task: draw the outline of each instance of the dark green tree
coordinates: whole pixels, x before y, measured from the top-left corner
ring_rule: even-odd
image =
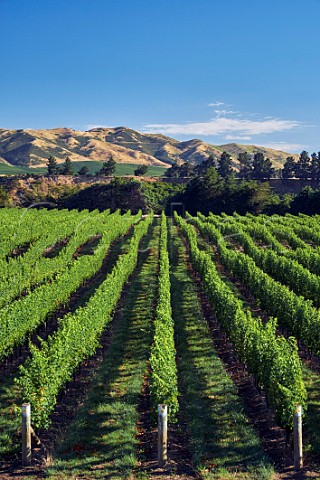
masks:
[[[175,162],[171,167],[166,170],[164,175],[167,177],[175,178],[179,177],[180,168],[179,167]]]
[[[102,167],[97,173],[97,175],[104,175],[109,176],[114,174],[115,172],[116,167],[116,163],[112,156],[111,156],[109,160],[106,162],[104,162]]]
[[[221,204],[220,199],[222,195],[224,180],[219,175],[215,167],[209,167],[202,176],[198,176],[191,180],[188,185],[184,194],[181,199],[187,211],[195,213],[200,211],[206,214],[210,211],[216,213],[221,211]]]
[[[227,178],[231,176],[233,172],[231,165],[231,155],[224,151],[221,156],[218,160],[218,168],[217,168],[219,175],[223,178]]]
[[[251,159],[248,153],[246,152],[241,152],[243,153],[239,153],[238,157],[239,165],[239,170],[238,177],[242,179],[249,180],[253,177],[252,176],[253,168]]]
[[[311,179],[314,180],[319,180],[320,178],[320,151],[317,155],[317,153],[313,153],[311,156]]]
[[[293,156],[288,156],[290,157],[287,157],[282,170],[282,178],[287,179],[292,178],[295,176],[296,164],[295,160]]]
[[[190,163],[186,162],[180,166],[179,178],[180,177],[190,177],[194,176],[194,169],[192,165]]]
[[[318,167],[317,179],[320,180],[320,150],[317,155]]]
[[[71,164],[72,163],[69,157],[68,156],[65,158],[65,162],[63,166],[62,165],[61,174],[64,175],[73,175],[74,173]]]
[[[299,160],[296,165],[295,176],[298,178],[302,179],[306,179],[310,178],[311,174],[311,169],[310,158],[307,151],[302,151],[300,155]]]
[[[194,169],[195,176],[196,175],[203,175],[208,169],[212,167],[216,167],[217,163],[217,161],[213,155],[210,155],[207,159],[198,164]]]
[[[268,158],[265,159],[264,154],[260,152],[258,152],[254,154],[253,163],[253,167],[252,178],[258,180],[270,179],[272,177],[274,169],[273,169],[271,160]]]
[[[136,169],[134,171],[134,175],[137,176],[142,176],[146,174],[148,170],[148,166],[146,165],[142,165],[140,166]]]
[[[89,169],[86,165],[84,166],[78,171],[78,175],[83,176],[88,175],[89,171]]]
[[[204,196],[207,198],[211,198],[215,196],[216,196],[218,192],[220,194],[223,187],[223,182],[222,182],[217,169],[214,167],[209,167],[204,174],[202,180],[202,185]]]
[[[48,159],[47,166],[48,170],[48,174],[49,176],[58,174],[59,171],[57,161],[55,157],[53,156],[49,156]]]

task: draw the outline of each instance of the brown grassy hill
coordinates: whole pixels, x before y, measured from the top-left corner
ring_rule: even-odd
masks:
[[[0,163],[8,163],[12,165],[32,167],[39,166],[45,166],[47,159],[50,155],[54,155],[61,164],[68,155],[72,161],[106,161],[112,156],[117,163],[143,164],[148,165],[169,166],[173,163],[181,164],[187,162],[198,164],[205,160],[211,155],[218,159],[224,149],[233,156],[233,167],[237,169],[237,157],[240,152],[247,151],[251,153],[261,152],[272,160],[275,167],[280,168],[289,154],[287,153],[262,147],[250,145],[228,144],[220,146],[211,145],[198,139],[194,139],[182,142],[160,134],[146,134],[124,127],[115,128],[95,128],[88,131],[78,131],[68,128],[57,128],[45,130],[12,130],[0,129]]]
[[[150,165],[167,166],[167,164],[149,154],[107,142],[94,132],[87,132],[77,131],[66,128],[57,128],[49,130],[8,130],[0,129],[0,157],[12,165],[29,166],[43,166],[47,163],[47,158],[51,155],[55,156],[59,162],[63,162],[66,156],[75,161],[95,160],[106,161],[112,156],[117,163],[134,163]]]

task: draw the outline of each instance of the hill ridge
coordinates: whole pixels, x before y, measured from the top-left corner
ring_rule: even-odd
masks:
[[[0,128],[0,163],[6,162],[12,165],[28,167],[45,166],[49,155],[54,155],[61,164],[68,155],[72,161],[106,161],[112,156],[117,163],[132,163],[168,167],[173,163],[180,164],[186,162],[197,164],[207,159],[211,155],[219,159],[223,149],[232,155],[234,169],[238,166],[237,157],[240,152],[248,151],[250,153],[262,152],[271,159],[276,168],[282,167],[286,157],[292,154],[264,147],[253,145],[244,145],[233,143],[222,145],[212,145],[197,138],[182,141],[160,134],[154,134],[145,133],[123,126],[117,127],[95,127],[86,131],[77,130],[67,127],[57,127],[50,129],[8,129]],[[296,159],[298,155],[293,155]]]

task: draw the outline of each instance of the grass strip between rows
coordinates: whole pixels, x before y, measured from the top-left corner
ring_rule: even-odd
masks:
[[[47,471],[48,477],[56,480],[81,478],[86,480],[111,478],[121,480],[132,476],[132,469],[138,469],[137,448],[138,442],[136,426],[139,418],[138,408],[144,376],[146,376],[153,332],[153,323],[157,293],[157,278],[155,274],[158,262],[159,226],[154,226],[146,239],[142,239],[140,257],[137,268],[126,292],[118,317],[112,341],[101,366],[94,379],[86,401],[79,411],[55,457],[52,467]]]
[[[258,480],[269,479],[274,472],[272,465],[263,452],[259,439],[248,422],[243,405],[236,392],[236,388],[226,371],[213,346],[208,325],[204,318],[197,294],[197,289],[188,272],[185,249],[182,240],[178,237],[176,227],[171,227],[170,257],[171,263],[172,307],[176,333],[176,344],[178,359],[178,372],[182,397],[180,411],[184,411],[188,418],[194,464],[205,479],[217,480],[242,479]]]

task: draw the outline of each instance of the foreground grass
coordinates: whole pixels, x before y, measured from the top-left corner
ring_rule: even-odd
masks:
[[[183,242],[177,235],[176,228],[171,226],[171,242],[170,247],[172,267],[171,279],[173,316],[176,328],[176,347],[179,360],[178,368],[183,398],[182,406],[188,418],[194,464],[205,479],[215,480],[240,479],[261,480],[271,478],[274,472],[272,465],[263,452],[259,439],[247,421],[242,403],[236,393],[236,388],[226,372],[213,347],[208,326],[205,320],[198,300],[196,287],[188,273]]]
[[[303,429],[304,439],[304,448],[305,454],[309,457],[311,461],[317,463],[319,469],[320,467],[320,431],[319,427],[320,411],[320,375],[305,367],[303,368],[304,380],[308,396],[308,408],[304,420],[304,424],[305,428]]]
[[[141,245],[143,263],[139,267],[136,275],[126,295],[115,334],[110,347],[90,389],[87,400],[78,413],[54,459],[53,465],[48,471],[48,477],[56,479],[107,479],[124,479],[129,477],[138,463],[136,455],[137,444],[136,425],[138,418],[137,407],[139,403],[143,377],[146,372],[153,327],[154,303],[157,287],[156,271],[158,259],[158,244],[159,226],[153,228],[151,237]]]

